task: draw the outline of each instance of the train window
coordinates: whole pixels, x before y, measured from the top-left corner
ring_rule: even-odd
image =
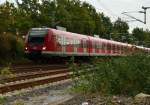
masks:
[[[97,49],[97,44],[94,40],[93,43],[93,48]]]
[[[105,42],[103,45],[104,48],[102,49],[106,50],[106,48],[107,44]]]
[[[111,50],[111,44],[109,43],[107,43],[107,49],[110,50]]]
[[[96,45],[96,49],[99,49],[100,48],[99,43],[97,40]]]
[[[115,54],[116,47],[113,43],[112,47],[113,45],[113,51]]]
[[[67,38],[63,37],[63,41],[62,45],[65,46],[66,44],[66,39]]]
[[[92,48],[95,48],[95,44],[93,40],[92,43]]]
[[[32,44],[43,44],[44,42],[44,37],[37,37],[33,36],[35,37],[29,36],[28,38],[28,42]]]
[[[75,40],[75,45],[78,49],[80,46],[80,41],[79,40]]]
[[[102,49],[102,42],[99,42],[99,49]]]
[[[122,46],[121,46],[121,51],[122,55],[124,51],[124,47]]]
[[[73,45],[74,44],[73,39],[70,39],[70,45]]]
[[[120,46],[118,44],[117,46],[117,50],[119,53],[120,49]]]
[[[116,50],[117,54],[119,51],[119,47],[120,46],[116,45]]]
[[[104,50],[104,46],[102,41],[102,50]]]
[[[78,40],[74,39],[74,46],[77,47],[77,41]]]
[[[81,48],[83,48],[83,40],[81,40],[80,47]]]
[[[66,44],[68,46],[70,43],[69,37],[68,39],[67,37],[65,42],[66,42],[65,46]]]
[[[86,48],[87,47],[86,40],[83,40],[83,48]]]
[[[95,49],[98,49],[98,45],[96,41],[95,44]]]
[[[29,32],[29,36],[46,36],[44,35],[48,34],[48,30],[32,30]]]
[[[59,36],[55,37],[57,38],[57,41],[58,45],[63,45],[63,37]]]
[[[128,50],[127,47],[124,47],[124,50],[127,54]]]
[[[102,50],[105,50],[105,43],[102,43]]]
[[[64,36],[63,45],[67,46],[70,45],[70,39],[69,38],[65,38]]]

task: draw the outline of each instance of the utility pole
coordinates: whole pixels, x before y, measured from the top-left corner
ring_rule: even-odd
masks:
[[[143,14],[144,12],[144,24],[146,24],[146,15],[147,11],[146,13],[147,9],[150,9],[150,7],[146,7],[142,6],[142,9],[144,9]],[[142,14],[142,11],[141,12]]]
[[[147,9],[150,9],[150,7],[146,7],[142,6],[142,9],[145,11],[136,11],[139,13],[143,13],[144,15],[144,21],[136,18],[136,17],[130,15],[127,13],[133,13],[131,12],[124,12],[121,14],[123,14],[135,20],[130,20],[132,21],[138,21],[142,23],[146,24],[146,19],[147,13]],[[129,20],[128,22],[130,22]]]

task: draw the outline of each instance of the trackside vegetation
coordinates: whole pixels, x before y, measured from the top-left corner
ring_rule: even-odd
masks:
[[[23,40],[19,37],[18,37],[13,34],[9,33],[5,34],[0,34],[0,50],[1,48],[0,53],[0,64],[4,64],[8,65],[9,63],[14,61],[18,59],[19,61],[21,57],[22,58],[24,54],[24,44]]]
[[[95,60],[93,60],[93,63],[89,64],[78,65],[72,64],[71,69],[73,71],[73,75],[72,76],[75,84],[74,87],[75,91],[86,93],[100,92],[102,94],[124,95],[128,95],[131,96],[137,94],[141,92],[148,93],[149,95],[150,91],[150,56],[142,54],[137,54],[135,55],[123,57],[114,58],[110,57],[102,58],[98,58],[99,62],[95,62]]]

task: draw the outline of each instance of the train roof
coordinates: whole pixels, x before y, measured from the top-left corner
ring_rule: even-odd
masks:
[[[69,38],[70,37],[72,37],[76,39],[88,39],[88,36],[80,34],[69,32],[60,30],[52,29],[50,27],[50,31],[51,31],[55,34],[59,34],[59,33],[64,35],[65,36]]]

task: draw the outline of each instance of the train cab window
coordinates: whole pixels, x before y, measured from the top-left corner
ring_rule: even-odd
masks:
[[[48,30],[32,30],[29,32],[29,36],[30,36],[40,37],[38,36],[43,37],[48,34]]]
[[[37,29],[34,29],[30,30],[28,38],[28,42],[34,44],[43,44],[44,43],[44,39],[45,35],[49,34],[48,33],[48,30],[41,30]]]
[[[31,44],[43,44],[44,42],[44,37],[34,37],[36,36],[32,37],[34,36],[29,36],[28,38],[28,42]]]

